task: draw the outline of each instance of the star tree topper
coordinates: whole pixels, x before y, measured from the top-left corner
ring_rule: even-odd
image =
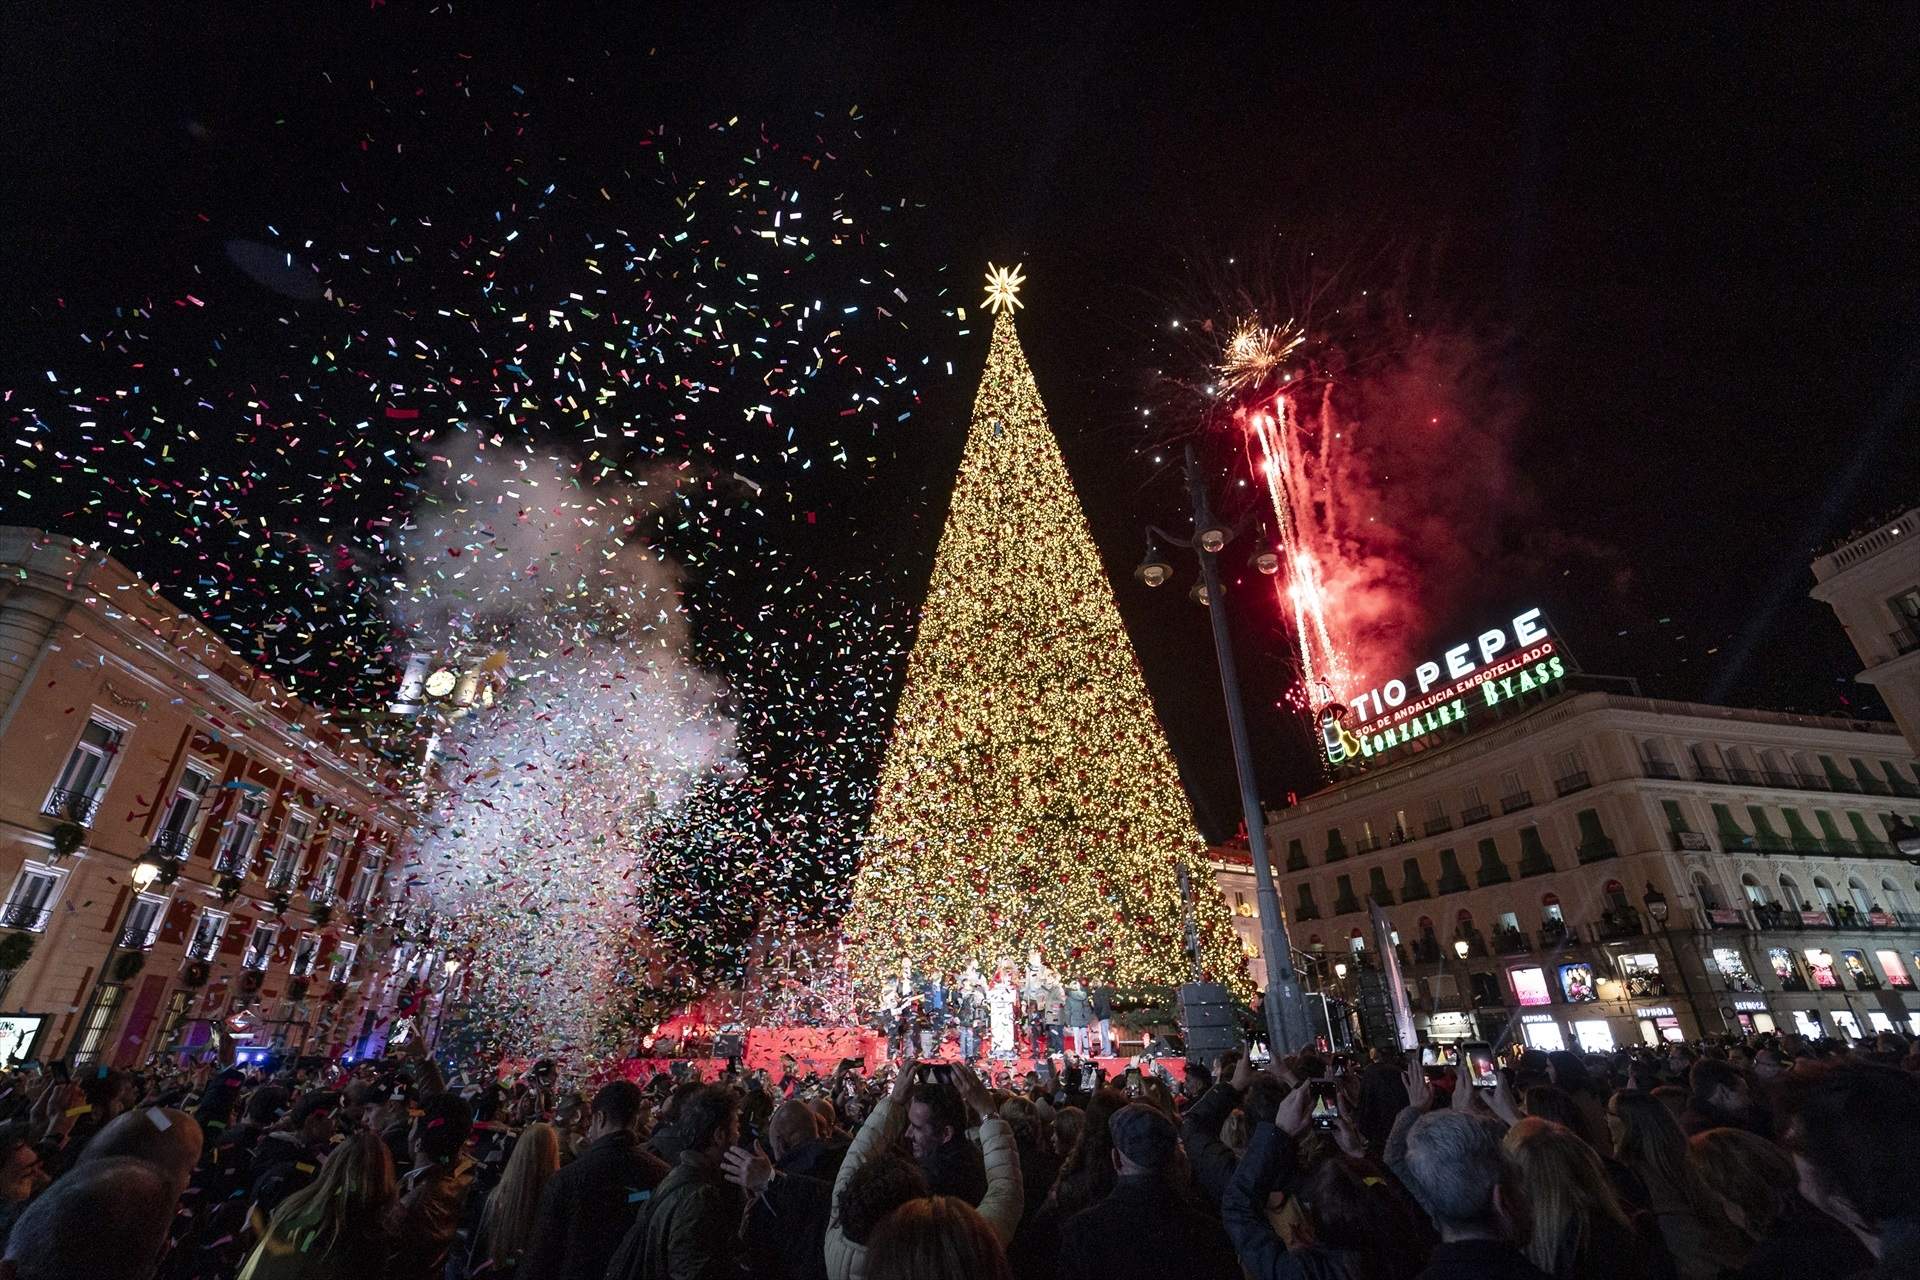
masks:
[[[1010,269],[998,268],[989,262],[986,277],[986,294],[985,305],[990,312],[1011,311],[1024,306],[1016,294],[1025,281],[1021,263]]]

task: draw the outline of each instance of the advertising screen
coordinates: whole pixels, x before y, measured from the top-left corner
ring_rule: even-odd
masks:
[[[1538,966],[1511,970],[1510,975],[1517,1003],[1524,1008],[1551,1004],[1551,998],[1544,970]]]
[[[1599,999],[1595,986],[1593,966],[1587,963],[1570,963],[1559,966],[1558,973],[1560,985],[1566,1000],[1571,1003],[1593,1002]]]

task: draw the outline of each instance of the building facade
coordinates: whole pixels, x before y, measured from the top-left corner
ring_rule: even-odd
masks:
[[[1817,583],[1810,594],[1833,609],[1865,666],[1856,679],[1875,687],[1913,750],[1920,753],[1920,506],[1915,506],[1813,560],[1812,571]]]
[[[1920,1032],[1920,867],[1900,857],[1889,837],[1897,823],[1920,820],[1920,782],[1912,748],[1888,725],[1672,702],[1601,692],[1564,692],[1469,736],[1414,749],[1308,797],[1273,820],[1268,837],[1293,945],[1312,957],[1341,956],[1371,966],[1367,900],[1378,901],[1391,919],[1416,1022],[1428,1041],[1482,1039],[1594,1050],[1745,1028],[1855,1037],[1890,1028]]]
[[[398,772],[242,661],[197,621],[162,598],[121,563],[67,537],[0,526],[0,886],[0,1055],[68,1060],[79,1066],[137,1064],[159,1053],[193,1053],[224,1026],[243,1050],[276,1045],[291,1053],[339,1053],[366,1042],[423,979],[410,971],[422,948],[395,944],[390,898],[410,817]]]

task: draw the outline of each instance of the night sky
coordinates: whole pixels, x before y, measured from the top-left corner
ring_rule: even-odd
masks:
[[[860,7],[779,6],[723,23],[532,6],[508,23],[384,5],[339,10],[328,22],[211,18],[202,10],[81,3],[14,7],[6,24],[8,340],[0,387],[25,387],[116,303],[188,291],[225,238],[341,214],[322,198],[372,127],[351,104],[429,91],[449,104],[413,121],[397,208],[418,201],[453,219],[496,158],[476,118],[526,130],[520,152],[571,181],[633,161],[635,137],[654,122],[692,133],[735,116],[804,139],[816,118],[861,116],[857,163],[916,212],[899,230],[898,267],[911,288],[943,278],[971,308],[985,261],[1026,263],[1025,344],[1209,835],[1231,831],[1237,808],[1204,619],[1178,590],[1149,595],[1130,580],[1145,523],[1179,518],[1165,382],[1197,371],[1169,325],[1223,315],[1231,290],[1290,300],[1315,291],[1331,329],[1367,324],[1354,294],[1404,299],[1412,332],[1443,326],[1470,337],[1478,384],[1513,424],[1500,443],[1513,479],[1493,495],[1462,485],[1483,511],[1469,570],[1422,585],[1414,653],[1531,604],[1543,604],[1586,669],[1637,677],[1648,694],[1817,712],[1882,716],[1831,613],[1805,598],[1816,548],[1920,495],[1920,81],[1920,13],[1888,6],[1701,12],[1536,6],[1425,13],[1286,10],[1255,21],[1091,5],[1002,22],[921,8],[882,19]],[[797,547],[825,573],[878,572],[907,601],[925,581],[986,333],[955,340],[947,328],[927,348],[959,369],[930,383],[909,429],[879,433],[876,467],[813,493],[835,534],[796,532]],[[1276,712],[1286,643],[1269,612],[1249,607],[1236,618],[1268,802],[1317,786],[1306,731]],[[50,520],[11,486],[0,519]],[[1444,457],[1420,468],[1423,485],[1447,485]],[[118,547],[135,566],[166,548]],[[260,294],[263,322],[285,301]]]

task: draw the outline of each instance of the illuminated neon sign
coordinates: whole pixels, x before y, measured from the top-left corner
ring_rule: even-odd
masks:
[[[1419,663],[1408,680],[1396,678],[1356,695],[1349,710],[1330,705],[1321,711],[1319,725],[1328,763],[1336,767],[1375,756],[1464,721],[1476,710],[1485,710],[1565,678],[1566,664],[1542,621],[1540,608],[1517,614],[1508,626],[1484,631],[1475,640],[1448,648],[1439,660]]]

